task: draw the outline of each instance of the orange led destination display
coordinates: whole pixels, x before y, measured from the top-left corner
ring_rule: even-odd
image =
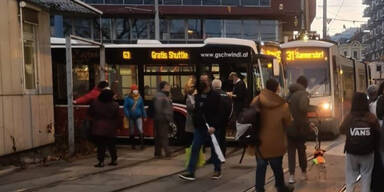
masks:
[[[286,53],[286,59],[287,61],[304,60],[327,60],[327,58],[325,55],[325,54],[324,50],[308,50],[302,51],[297,49],[295,50],[287,50]]]
[[[168,60],[166,59],[175,60],[184,60],[189,59],[189,53],[185,51],[151,51],[151,58],[155,60]]]
[[[280,64],[281,60],[281,51],[279,49],[271,47],[263,47],[262,49],[262,53],[264,53],[264,54],[276,57],[276,58]]]
[[[123,51],[123,54],[122,55],[124,60],[127,60],[131,59],[131,52],[129,51]]]

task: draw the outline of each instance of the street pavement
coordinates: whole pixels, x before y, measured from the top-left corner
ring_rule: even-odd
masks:
[[[256,162],[254,157],[246,155],[242,164],[238,163],[241,153],[237,148],[232,147],[228,149],[227,160],[223,167],[223,177],[217,181],[211,180],[210,177],[213,172],[213,165],[208,165],[198,169],[196,174],[197,180],[193,182],[189,182],[183,181],[177,177],[177,174],[182,172],[185,168],[184,162],[185,156],[181,147],[172,147],[175,152],[175,157],[168,159],[153,159],[153,146],[148,146],[144,151],[136,150],[132,150],[126,146],[121,146],[118,148],[119,158],[117,167],[94,168],[93,166],[96,162],[95,154],[83,159],[70,162],[56,162],[47,167],[39,167],[23,170],[2,176],[0,176],[0,192],[23,191],[62,192],[84,192],[88,191],[99,192],[124,191],[143,192],[155,191],[159,192],[182,191],[190,192],[211,191],[229,192],[254,191],[255,173]],[[318,178],[319,174],[315,166],[309,170],[309,181],[300,181],[300,170],[297,176],[298,181],[295,185],[295,191],[313,191],[332,192],[336,191],[342,187],[344,183],[344,158],[343,149],[345,137],[341,137],[336,140],[322,143],[322,147],[329,150],[326,153],[326,161],[327,178],[322,180]],[[268,168],[266,179],[266,191],[275,191],[272,171]],[[308,157],[313,152],[314,142],[308,142],[307,147]],[[287,158],[284,156],[284,168],[287,173]],[[310,161],[308,166],[311,167]]]

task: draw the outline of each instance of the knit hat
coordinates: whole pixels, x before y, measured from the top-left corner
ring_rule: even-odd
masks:
[[[138,90],[138,88],[136,84],[133,84],[131,87],[131,91],[136,90]]]

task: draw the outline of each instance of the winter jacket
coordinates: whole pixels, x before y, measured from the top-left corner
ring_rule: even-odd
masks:
[[[285,130],[287,126],[291,123],[291,118],[289,109],[288,105],[284,99],[275,93],[269,90],[265,89],[261,91],[260,95],[253,99],[251,105],[254,105],[258,103],[261,110],[260,113],[261,124],[260,129],[260,134],[259,138],[261,143],[259,150],[263,158],[267,159],[268,158],[283,157],[286,151],[286,134]]]
[[[154,107],[154,120],[159,121],[164,121],[173,122],[173,109],[172,102],[169,97],[167,97],[162,91],[156,93],[154,99],[153,103]]]
[[[129,118],[134,120],[140,118],[146,118],[147,116],[144,108],[144,104],[143,100],[141,96],[137,96],[139,97],[135,105],[135,101],[133,97],[131,96],[129,96],[125,98],[124,103],[124,110],[125,116]]]
[[[345,151],[350,154],[361,155],[370,153],[379,148],[378,143],[379,145],[379,129],[380,127],[377,119],[373,113],[367,112],[350,112],[344,120],[340,127],[340,133],[346,134],[346,138]]]
[[[299,84],[294,84],[289,87],[290,96],[289,94],[288,100],[290,112],[291,113],[293,118],[293,122],[287,131],[288,137],[292,138],[301,139],[305,139],[309,131],[309,121],[307,117],[307,111],[308,113],[310,108],[309,101],[309,94],[308,94],[303,86]]]
[[[232,114],[233,108],[232,100],[225,91],[224,91],[220,89],[213,90],[216,92],[220,95],[220,109],[219,107],[220,119],[223,121],[220,121],[221,126],[224,127],[225,127],[230,118],[231,114]]]
[[[75,100],[76,104],[81,105],[90,105],[93,101],[97,99],[97,98],[100,94],[101,90],[97,87],[95,87],[95,88],[91,90],[91,91],[84,95],[80,97]]]
[[[193,115],[193,119],[195,127],[195,129],[206,130],[207,130],[206,122],[210,127],[214,127],[216,130],[220,129],[220,121],[222,121],[220,118],[220,112],[219,114],[220,104],[220,95],[216,92],[212,90],[211,90],[206,94],[204,94],[200,93],[195,96],[195,109]]]
[[[185,129],[186,132],[190,132],[190,133],[194,132],[194,127],[193,118],[192,118],[195,106],[195,99],[193,95],[189,95],[189,93],[186,98],[186,103],[187,111]]]
[[[234,111],[236,115],[239,115],[244,108],[249,104],[248,101],[247,89],[245,83],[242,81],[244,80],[241,80],[235,84],[233,88],[233,95],[237,95],[234,97],[233,96]]]
[[[119,110],[119,105],[115,102],[104,103],[99,101],[97,98],[96,100],[94,100],[89,109],[89,114],[92,119],[92,135],[97,136],[111,137],[115,137],[117,129],[119,129],[121,125],[122,121]]]

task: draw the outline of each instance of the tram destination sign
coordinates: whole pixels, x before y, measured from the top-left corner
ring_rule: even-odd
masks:
[[[327,60],[325,50],[321,49],[315,49],[311,48],[313,49],[289,49],[285,51],[285,60],[288,61],[307,60]]]

